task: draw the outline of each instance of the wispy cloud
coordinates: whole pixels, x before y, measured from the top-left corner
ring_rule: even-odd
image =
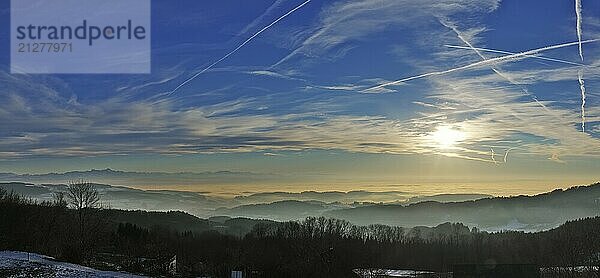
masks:
[[[542,156],[557,161],[568,161],[571,156],[599,156],[598,111],[594,98],[589,97],[585,113],[588,133],[578,132],[580,117],[574,77],[583,65],[568,60],[575,52],[559,51],[550,58],[538,55],[544,51],[578,45],[579,41],[516,53],[474,46],[487,44],[483,27],[476,22],[479,14],[486,14],[497,9],[498,1],[449,1],[360,0],[327,3],[310,29],[291,39],[290,55],[279,62],[280,68],[265,69],[255,66],[213,67],[207,70],[222,72],[229,82],[207,80],[205,93],[198,87],[196,92],[154,102],[138,98],[133,92],[153,93],[157,87],[164,87],[188,70],[184,67],[175,67],[158,75],[155,82],[126,82],[114,86],[122,88],[118,93],[86,95],[86,90],[95,88],[85,79],[85,87],[71,88],[59,81],[53,82],[42,76],[12,76],[0,71],[0,119],[3,123],[0,132],[0,159],[39,157],[157,154],[173,155],[211,153],[258,152],[259,156],[291,151],[323,149],[359,153],[380,153],[440,155],[490,163],[506,163],[510,151],[512,161],[522,156]],[[446,150],[427,138],[438,126],[453,125],[467,137]],[[370,47],[379,46],[380,41],[372,41],[385,31],[397,32],[408,36],[385,41],[391,45],[400,44],[404,51],[391,53],[371,51]],[[594,46],[586,54],[585,72],[588,86],[598,80],[600,65],[594,59]],[[456,18],[464,13],[469,13],[468,21],[456,21],[454,34],[438,24],[436,18]],[[538,101],[548,109],[543,110],[523,94],[520,87],[526,85],[545,98]],[[364,43],[369,55],[352,57],[339,49],[352,49]],[[457,35],[466,46],[453,46],[450,51],[444,44],[458,43]],[[525,59],[558,62],[553,64],[527,63]],[[416,72],[426,73],[394,81],[389,76],[410,76]],[[403,82],[426,77],[427,81],[415,85]],[[282,6],[277,2],[264,14],[271,14]],[[492,149],[505,151],[503,160],[498,153],[490,155]],[[308,59],[319,72],[304,67]],[[254,22],[247,31],[253,30],[266,16]],[[341,66],[335,63],[338,58],[350,60]],[[492,51],[502,55],[483,54]],[[359,93],[389,93],[371,95]]]
[[[304,79],[292,76],[279,73],[274,71],[264,70],[252,70],[254,71],[249,71],[247,72],[248,74],[265,76],[283,79],[289,80],[300,81],[306,82],[306,80]]]
[[[480,82],[486,78],[468,79],[449,78],[447,77],[430,80],[436,85],[436,97],[442,101],[458,102],[474,111],[479,111],[479,115],[472,119],[461,121],[454,111],[434,112],[434,117],[425,119],[424,125],[436,125],[436,119],[445,116],[443,122],[456,121],[460,124],[462,131],[472,135],[465,147],[477,149],[488,143],[501,141],[510,138],[533,137],[528,139],[505,144],[505,148],[512,150],[517,143],[522,153],[546,154],[550,156],[571,155],[600,155],[594,148],[600,146],[598,140],[580,133],[573,127],[577,120],[568,110],[555,107],[548,107],[551,113],[538,109],[535,104],[519,101],[519,93],[507,88],[499,87],[488,82]],[[491,153],[488,148],[487,157]],[[466,110],[459,108],[458,112]],[[464,149],[465,155],[469,154]]]
[[[320,58],[324,52],[330,55],[330,51],[340,47],[349,41],[367,41],[371,36],[391,27],[402,29],[410,28],[422,19],[432,15],[447,16],[461,12],[480,13],[487,13],[496,9],[501,1],[494,0],[477,1],[471,0],[444,0],[440,1],[426,0],[417,2],[408,0],[360,0],[358,1],[343,1],[337,2],[326,8],[320,13],[320,21],[307,36],[306,32],[300,35],[304,37],[299,45],[294,48],[292,52],[275,63],[272,67],[278,67],[298,56],[313,58]]]
[[[177,86],[171,91],[167,94],[169,95],[173,94],[182,87],[184,86],[203,73],[207,71],[230,56],[232,55],[263,32],[265,31],[302,7],[310,2],[312,0],[307,0],[286,13],[278,18],[255,33],[235,48],[219,59],[200,71],[195,74]]]

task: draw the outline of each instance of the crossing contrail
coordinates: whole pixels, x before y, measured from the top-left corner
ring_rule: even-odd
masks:
[[[582,70],[578,70],[578,79],[580,86],[582,103],[581,101],[581,122],[582,132],[585,132],[585,112],[586,94],[586,90],[583,78],[583,74]]]
[[[490,148],[491,152],[491,159],[494,164],[498,165],[498,163],[495,158],[495,153],[493,148]]]
[[[449,48],[464,49],[475,49],[479,51],[486,52],[496,53],[501,54],[507,54],[512,55],[517,53],[512,52],[504,51],[493,49],[477,47],[470,48],[470,47],[451,45],[444,45],[444,46]],[[542,56],[534,55],[525,55],[525,57],[530,58],[538,59],[555,62],[563,63],[576,66],[583,66],[583,64],[569,61]]]
[[[222,57],[191,77],[186,80],[171,91],[168,95],[171,95],[191,81],[214,66],[226,59],[232,55],[248,43],[257,36],[266,30],[280,21],[313,0],[307,0],[293,9],[289,11],[255,33],[234,49]]]
[[[431,72],[409,77],[385,83],[365,89],[364,91],[374,90],[393,85],[409,81],[423,78],[431,76],[443,75],[480,66],[491,64],[499,62],[503,62],[520,58],[536,54],[545,51],[567,47],[579,44],[579,42],[570,42],[561,44],[544,47],[523,52],[493,58],[483,61],[472,63],[467,65],[449,69],[447,70]],[[590,40],[586,40],[581,42],[582,44],[594,42],[599,41],[600,39],[592,39]]]
[[[472,50],[484,61],[488,60],[485,56],[470,43],[467,39],[463,37],[462,33],[453,25],[449,22],[443,21],[445,20],[440,20],[440,23],[446,27],[449,28],[454,31],[454,32],[460,40],[468,46],[468,48]],[[493,71],[500,76],[506,79],[510,82],[513,83],[510,79],[493,66],[495,65],[495,64],[491,66],[492,71]]]
[[[575,4],[576,20],[576,28],[579,44],[579,54],[582,62],[584,59],[582,48],[582,5],[581,0],[575,0]]]
[[[514,79],[500,71],[500,68],[494,62],[490,67],[492,71],[512,84],[516,86],[520,87],[524,94],[529,96],[539,105],[543,108],[547,110],[546,106],[538,100],[536,96],[531,94],[526,88],[514,80]],[[451,23],[440,18],[440,23],[446,27],[454,31],[454,32],[461,41],[467,45],[469,49],[473,50],[483,61],[487,61],[488,59],[464,37],[460,31]]]

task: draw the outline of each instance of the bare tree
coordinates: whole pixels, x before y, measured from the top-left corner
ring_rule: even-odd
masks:
[[[87,220],[88,216],[86,212],[99,206],[100,198],[99,194],[92,183],[82,180],[77,181],[70,181],[67,187],[67,194],[68,204],[77,211],[79,228],[79,239],[80,247],[84,254],[85,254],[88,247],[88,235],[86,232],[90,229],[86,229],[86,225],[90,226]]]
[[[86,181],[80,180],[78,181],[73,181],[69,182],[67,189],[67,195],[69,203],[73,208],[79,211],[90,208],[95,208],[99,205],[100,197],[97,190],[95,189],[93,184]]]

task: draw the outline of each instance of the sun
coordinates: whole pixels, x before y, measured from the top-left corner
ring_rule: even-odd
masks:
[[[438,148],[446,149],[451,148],[465,139],[465,133],[451,126],[443,125],[445,126],[440,126],[433,132],[430,135],[431,140],[436,144]]]

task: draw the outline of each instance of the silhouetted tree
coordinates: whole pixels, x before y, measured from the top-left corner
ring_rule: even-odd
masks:
[[[95,189],[93,184],[86,181],[80,180],[78,181],[70,181],[67,187],[67,194],[68,202],[72,208],[76,210],[77,214],[79,234],[78,237],[79,247],[82,257],[85,257],[89,248],[88,243],[89,243],[88,236],[88,229],[86,229],[89,224],[89,212],[98,207],[100,200],[99,192]]]
[[[70,205],[75,209],[79,211],[90,208],[95,208],[99,205],[100,197],[98,191],[94,187],[92,183],[81,180],[77,181],[72,181],[68,183],[67,190],[67,195]]]
[[[65,192],[61,192],[63,191],[59,192],[54,192],[52,196],[53,196],[53,200],[52,203],[54,206],[66,208],[68,205]]]

